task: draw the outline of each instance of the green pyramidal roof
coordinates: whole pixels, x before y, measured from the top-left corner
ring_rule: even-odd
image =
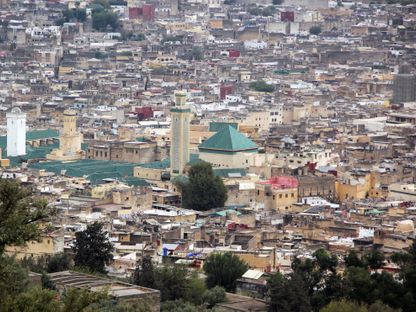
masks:
[[[206,150],[217,151],[229,152],[248,151],[257,151],[257,145],[252,141],[248,138],[239,132],[233,127],[229,125],[225,127],[214,135],[199,145],[199,150],[202,151]]]

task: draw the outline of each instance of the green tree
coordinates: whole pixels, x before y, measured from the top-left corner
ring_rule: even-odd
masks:
[[[333,274],[336,270],[336,266],[337,268],[338,262],[337,257],[328,253],[325,249],[320,249],[313,253],[314,257],[319,270],[324,272],[327,271],[331,271]]]
[[[176,300],[186,298],[188,293],[189,287],[189,282],[187,269],[185,267],[176,265],[166,265],[166,266],[155,268],[154,280],[155,278],[154,288],[159,290],[161,293],[161,300],[163,301]]]
[[[371,304],[368,308],[368,312],[399,312],[402,310],[398,309],[394,309],[389,306],[384,304],[379,300],[378,299],[375,303]]]
[[[365,263],[360,259],[356,251],[352,249],[344,259],[345,265],[347,267],[366,267]]]
[[[204,302],[203,300],[205,295],[207,291],[205,283],[205,281],[197,276],[196,272],[195,274],[191,275],[191,276],[188,281],[188,289],[186,295],[184,299],[187,301],[192,303],[196,305],[200,305]]]
[[[202,59],[203,55],[202,51],[200,47],[193,47],[191,53],[193,59],[197,61],[203,60]]]
[[[92,3],[93,7],[98,8],[96,7],[101,7],[101,10],[106,9],[111,9],[111,8],[110,4],[108,0],[94,0]]]
[[[366,312],[368,311],[365,305],[359,304],[343,299],[342,300],[332,301],[326,306],[322,309],[319,311],[324,312]]]
[[[92,224],[88,225],[86,230],[75,233],[75,244],[73,248],[75,255],[74,261],[76,266],[86,268],[93,272],[98,272],[105,273],[105,265],[109,263],[112,259],[113,246],[109,241],[107,237],[107,233],[103,231],[103,223],[95,222]]]
[[[55,300],[56,296],[56,292],[51,290],[43,289],[38,287],[34,287],[25,292],[19,294],[15,299],[13,304],[8,307],[9,311],[30,312],[56,312],[61,310],[61,303]]]
[[[173,300],[162,302],[161,307],[161,312],[200,312],[206,310],[189,302],[180,299],[178,300]]]
[[[204,303],[210,308],[214,307],[217,304],[225,301],[226,297],[225,289],[224,288],[219,286],[217,286],[205,291],[203,294],[202,299],[203,303]]]
[[[0,312],[7,311],[6,307],[12,304],[15,297],[26,290],[29,283],[28,275],[28,271],[12,258],[4,256],[0,256],[0,300],[2,304],[0,304]]]
[[[319,35],[321,32],[322,31],[320,26],[313,26],[309,29],[309,33],[312,35]]]
[[[99,305],[106,305],[109,299],[107,291],[97,292],[93,292],[86,289],[68,288],[63,294],[61,299],[64,306],[62,312],[69,312],[100,311]]]
[[[376,250],[374,250],[369,253],[365,255],[365,259],[368,264],[369,267],[374,270],[376,269],[380,269],[383,265],[385,259],[383,254],[380,252]]]
[[[93,28],[99,31],[106,31],[109,26],[113,31],[117,29],[119,25],[118,15],[110,10],[100,10],[102,11],[97,11],[92,13],[92,24]]]
[[[3,254],[4,250],[7,245],[23,245],[28,241],[38,239],[41,231],[39,226],[52,212],[48,207],[46,202],[32,197],[30,191],[21,187],[17,182],[11,180],[1,179],[0,182],[0,255]]]
[[[351,267],[346,270],[344,281],[347,288],[347,294],[348,298],[354,301],[359,302],[370,303],[375,302],[374,293],[374,284],[372,280],[369,272],[364,268],[355,267]]]
[[[72,262],[71,258],[68,254],[64,253],[58,253],[53,255],[52,255],[47,258],[47,263],[46,270],[48,273],[52,273],[57,272],[69,270],[72,266],[71,262]]]
[[[236,286],[236,280],[242,276],[248,269],[248,265],[242,260],[235,255],[229,252],[224,253],[212,253],[207,257],[203,267],[205,272],[207,276],[206,281],[208,287],[210,288],[215,286],[219,286],[224,287],[227,291],[231,291],[235,290]]]
[[[275,14],[276,10],[277,9],[273,6],[269,6],[265,8],[262,11],[262,15],[265,16],[273,16]]]
[[[275,89],[276,88],[272,85],[268,84],[263,80],[260,80],[253,82],[250,84],[250,88],[256,91],[261,92],[265,92],[270,93],[274,91]]]
[[[93,28],[99,31],[105,31],[110,27],[113,31],[119,29],[119,18],[117,13],[113,12],[109,3],[107,0],[95,0],[91,5],[93,9],[92,12],[92,24]]]
[[[272,275],[268,280],[269,296],[269,310],[272,312],[290,312],[294,311],[301,312],[310,312],[312,308],[311,307],[310,300],[308,294],[307,288],[301,276],[297,274],[292,274],[290,278],[286,278],[279,272]]]
[[[374,293],[373,297],[376,301],[379,300],[393,308],[400,308],[402,303],[401,299],[404,295],[404,291],[402,283],[398,282],[391,274],[386,272],[378,273],[371,274],[371,278],[374,286]]]
[[[189,171],[189,183],[184,183],[176,182],[178,187],[181,191],[182,195],[182,201],[183,207],[202,211],[214,208],[223,207],[227,198],[227,190],[221,178],[214,175],[214,173],[211,164],[204,162],[199,162],[192,166]]]
[[[56,290],[56,286],[52,281],[49,276],[45,273],[42,273],[41,279],[42,287],[42,288],[50,290]]]
[[[153,288],[155,283],[154,273],[154,269],[151,257],[150,256],[147,256],[143,257],[141,266],[137,267],[134,273],[133,279],[134,283],[134,284],[139,285],[144,287]]]

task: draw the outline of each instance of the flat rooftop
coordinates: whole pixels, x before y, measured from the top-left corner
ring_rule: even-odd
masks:
[[[112,296],[117,298],[124,299],[130,297],[137,297],[145,295],[159,295],[159,291],[157,290],[113,280],[77,272],[71,271],[62,271],[48,274],[52,282],[59,288],[63,288],[64,289],[69,287],[82,288],[97,292],[105,290]]]

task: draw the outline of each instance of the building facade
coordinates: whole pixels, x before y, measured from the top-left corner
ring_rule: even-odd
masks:
[[[189,138],[190,124],[191,112],[190,108],[186,103],[186,93],[182,91],[175,92],[175,105],[170,109],[172,121],[171,132],[171,149],[170,153],[171,159],[171,174],[174,175],[182,174],[186,164],[188,163],[190,158],[189,145]]]
[[[15,107],[11,112],[7,114],[7,156],[20,156],[26,154],[26,114],[22,113],[20,109]]]

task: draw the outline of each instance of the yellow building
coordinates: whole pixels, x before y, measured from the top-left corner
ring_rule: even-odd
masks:
[[[269,210],[273,210],[285,212],[291,211],[299,208],[294,206],[298,201],[298,181],[293,177],[283,177],[273,177],[266,181],[260,181],[256,183],[256,201],[257,205],[264,206],[264,209]]]
[[[52,231],[43,233],[38,241],[28,241],[25,245],[21,246],[7,246],[5,250],[6,254],[10,256],[14,256],[18,259],[22,259],[26,257],[39,257],[43,255],[52,255],[64,251],[64,233],[63,228],[59,228]]]
[[[339,181],[335,181],[335,189],[337,197],[341,202],[348,200],[362,199],[369,198],[381,198],[387,194],[379,188],[377,176],[374,172],[366,174],[360,175],[355,175],[347,174]]]

